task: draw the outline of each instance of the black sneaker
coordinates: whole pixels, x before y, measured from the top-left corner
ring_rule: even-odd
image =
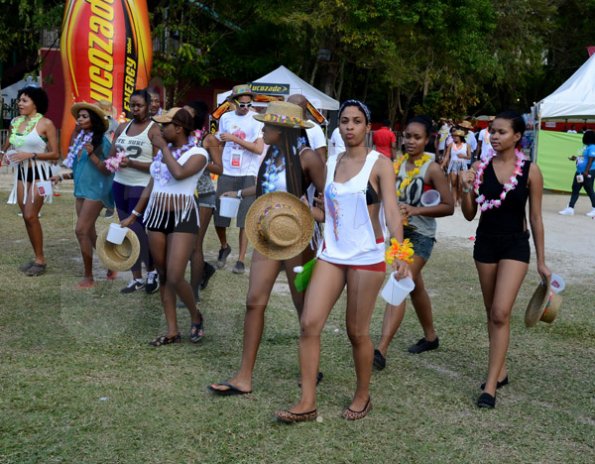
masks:
[[[148,294],[152,294],[158,291],[160,286],[159,281],[158,274],[156,271],[152,271],[147,274],[145,286],[145,292]]]
[[[232,271],[235,274],[243,274],[245,271],[245,266],[243,262],[239,261],[237,261]]]
[[[221,248],[219,251],[217,264],[216,264],[218,269],[222,269],[225,265],[228,257],[231,252],[231,248],[228,243],[225,248]]]
[[[145,287],[145,284],[143,280],[131,279],[133,280],[130,280],[127,286],[122,289],[121,288],[121,293],[126,294],[132,293],[136,291],[141,290]]]
[[[214,274],[216,272],[216,268],[209,263],[205,261],[204,263],[203,274],[202,280],[200,284],[200,290],[204,290],[207,286],[210,279]]]
[[[386,360],[385,358],[379,350],[375,349],[374,351],[373,366],[378,370],[383,370],[386,366]]]
[[[408,352],[414,354],[418,354],[423,352],[437,349],[439,346],[439,341],[438,337],[432,341],[428,341],[424,338],[420,339],[417,343],[413,345],[408,348]]]

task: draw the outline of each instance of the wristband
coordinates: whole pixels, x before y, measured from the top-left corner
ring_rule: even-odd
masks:
[[[132,214],[137,217],[140,217],[142,214],[134,209],[133,209],[131,213]]]
[[[242,191],[241,189],[237,191],[237,198],[241,199],[243,198],[242,195]]]
[[[35,160],[36,160],[37,156],[37,155],[36,153],[32,153],[32,159]]]
[[[462,192],[464,193],[468,193],[471,192],[471,188],[462,188]]]

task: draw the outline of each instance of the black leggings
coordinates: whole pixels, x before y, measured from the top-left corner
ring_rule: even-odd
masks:
[[[576,179],[576,173],[573,180],[571,198],[570,197],[569,207],[574,208],[576,202],[577,202],[581,188],[584,188],[590,199],[592,207],[595,208],[595,193],[593,188],[594,184],[595,177],[595,171],[590,172],[590,177],[584,176],[584,183],[578,183]]]

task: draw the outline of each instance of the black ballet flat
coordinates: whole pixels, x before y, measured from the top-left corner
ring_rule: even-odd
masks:
[[[479,397],[477,402],[477,406],[480,408],[494,409],[495,407],[496,401],[496,397],[489,394],[489,393],[483,392]]]
[[[497,389],[501,389],[500,388],[509,384],[509,380],[507,375],[502,381],[497,381]],[[482,383],[480,387],[481,390],[484,390],[485,388],[486,383]]]

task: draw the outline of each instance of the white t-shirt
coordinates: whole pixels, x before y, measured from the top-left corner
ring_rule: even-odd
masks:
[[[254,153],[233,142],[226,142],[222,154],[223,174],[236,177],[243,176],[256,176],[260,165],[262,155]],[[219,122],[219,129],[216,135],[219,138],[220,133],[229,133],[251,143],[255,142],[262,137],[262,132],[263,124],[254,118],[254,112],[250,112],[245,115],[240,116],[235,111],[224,113]]]
[[[474,132],[470,130],[467,134],[465,138],[467,143],[469,144],[471,149],[471,153],[473,154],[477,148],[477,141]]]
[[[329,142],[329,152],[328,156],[334,156],[340,153],[345,151],[345,144],[340,133],[339,127],[334,129]]]
[[[326,138],[323,131],[321,127],[315,123],[312,123],[315,125],[311,128],[306,129],[306,133],[308,138],[309,146],[314,150],[323,147],[327,146]]]
[[[484,160],[491,148],[489,129],[485,128],[480,131],[479,136],[479,141],[482,142],[482,146],[480,156],[480,160]]]

